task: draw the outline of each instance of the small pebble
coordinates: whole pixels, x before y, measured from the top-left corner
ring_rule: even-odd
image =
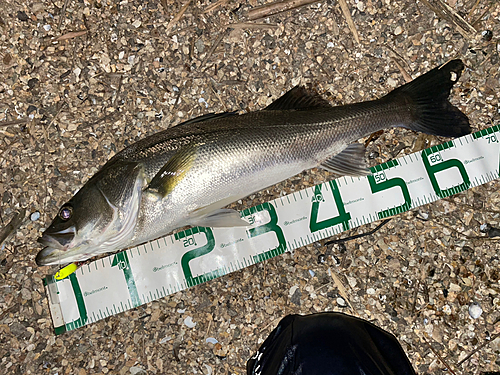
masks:
[[[481,315],[483,311],[481,307],[477,302],[473,302],[469,307],[469,315],[474,319],[478,319]]]
[[[500,229],[498,228],[491,227],[488,231],[487,233],[489,238],[499,237],[500,235]]]
[[[296,290],[295,288],[292,296],[291,294],[290,302],[294,303],[295,305],[300,306],[300,300],[302,295],[301,291],[297,286]]]
[[[160,340],[160,344],[163,344],[171,340],[173,338],[169,336],[167,336],[165,337]]]
[[[216,344],[218,343],[218,340],[212,337],[208,337],[207,339],[206,337],[206,341],[207,343]]]
[[[387,80],[388,85],[392,87],[393,88],[394,88],[398,86],[398,82],[390,77]]]
[[[137,366],[132,366],[129,371],[133,375],[145,375],[148,373],[145,370]]]
[[[205,375],[211,375],[213,374],[213,370],[211,366],[207,364],[204,364],[204,365],[207,370],[207,374]]]
[[[429,214],[425,212],[421,211],[418,211],[417,219],[418,218],[422,220],[428,220],[429,218]]]
[[[196,322],[193,322],[192,318],[193,317],[189,316],[184,319],[184,324],[189,328],[194,328],[196,326]]]
[[[346,306],[346,302],[343,298],[339,297],[336,300],[337,304],[342,307],[345,307]]]
[[[45,31],[50,31],[51,30],[51,26],[49,25],[44,25],[43,27]]]
[[[205,47],[204,43],[202,39],[198,39],[195,43],[195,46],[199,53],[203,53],[204,51],[204,47]]]
[[[488,223],[485,223],[480,225],[480,231],[483,233],[487,233],[491,227]]]
[[[220,343],[217,343],[214,345],[213,352],[216,356],[222,357],[225,357],[227,354],[227,348],[223,347]]]
[[[32,213],[30,217],[31,221],[37,221],[40,217],[40,213],[37,211],[36,211]]]
[[[399,35],[402,34],[403,30],[401,26],[397,26],[394,32],[395,35]]]
[[[205,99],[203,98],[199,98],[198,101],[200,104],[203,103],[204,103],[206,108],[210,107],[209,106]]]
[[[481,33],[483,40],[484,40],[488,42],[491,41],[491,40],[493,36],[493,32],[490,30],[485,30]]]
[[[289,295],[290,297],[293,296],[296,290],[300,288],[299,287],[298,285],[295,285],[291,287],[289,291]]]
[[[25,12],[23,11],[18,11],[17,16],[17,18],[21,21],[25,22],[29,20],[29,18]]]

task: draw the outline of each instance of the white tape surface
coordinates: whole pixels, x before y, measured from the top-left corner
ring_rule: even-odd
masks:
[[[285,252],[337,234],[343,231],[409,210],[496,179],[499,175],[499,125],[374,167],[371,176],[360,178],[344,177],[291,194],[267,203],[244,210],[242,214],[253,224],[247,228],[217,229],[196,227],[101,259],[79,268],[76,272],[61,280],[48,276],[44,280],[55,331],[59,334],[99,320],[270,258]]]

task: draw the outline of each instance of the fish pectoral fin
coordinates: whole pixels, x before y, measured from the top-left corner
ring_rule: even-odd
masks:
[[[158,194],[163,198],[173,191],[175,187],[184,177],[191,168],[196,158],[197,146],[195,145],[191,145],[182,148],[176,153],[175,153],[153,178],[145,190]]]
[[[340,175],[355,176],[365,176],[371,174],[370,170],[367,167],[365,160],[365,152],[366,150],[363,144],[358,143],[354,143],[350,145],[340,153],[330,158],[321,164],[321,167],[329,171]]]
[[[330,103],[323,98],[316,92],[310,89],[308,89],[302,86],[296,86],[265,108],[264,110],[302,110],[320,108],[329,108],[331,107]]]
[[[241,218],[240,212],[230,209],[219,209],[209,214],[201,216],[195,216],[190,218],[189,223],[194,226],[211,227],[236,227],[249,226],[250,224]]]

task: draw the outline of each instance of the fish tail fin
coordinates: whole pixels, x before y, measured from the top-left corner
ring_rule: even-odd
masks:
[[[467,116],[449,102],[448,97],[453,86],[459,79],[464,68],[464,64],[461,60],[457,59],[451,61],[424,74],[412,81],[394,90],[385,97],[390,100],[404,100],[411,107],[412,117],[412,121],[402,126],[419,132],[448,137],[459,137],[470,133],[471,130]]]

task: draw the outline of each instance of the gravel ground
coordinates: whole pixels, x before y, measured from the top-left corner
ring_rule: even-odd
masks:
[[[55,337],[41,278],[57,270],[52,267],[37,267],[33,259],[40,249],[35,240],[59,208],[104,162],[125,146],[145,136],[207,112],[259,110],[296,84],[311,84],[334,105],[377,98],[413,77],[453,58],[462,58],[467,68],[452,94],[452,102],[469,115],[474,131],[499,123],[500,4],[493,0],[448,0],[450,12],[437,14],[432,10],[443,4],[438,1],[386,0],[347,1],[360,42],[356,41],[338,2],[324,1],[250,22],[246,13],[262,1],[199,1],[187,3],[91,0],[38,2],[3,0],[0,9],[0,174],[1,219],[4,226],[19,208],[26,208],[26,220],[0,250],[0,372],[6,374],[244,374],[246,361],[285,314],[339,310],[367,319],[397,335],[418,374],[475,374],[500,370],[500,294],[499,243],[479,232],[481,224],[500,227],[499,182],[493,182],[399,216],[373,235],[330,247],[316,243],[149,304]],[[393,129],[369,142],[371,166],[446,140]],[[296,190],[333,178],[327,172],[313,170],[258,194],[233,207],[241,209],[276,197],[292,188]],[[480,318],[471,319],[468,309],[474,301],[484,310]],[[456,21],[452,14],[461,15],[477,32]],[[345,234],[361,233],[376,227],[376,223]],[[343,296],[329,270],[344,284]],[[192,329],[183,323],[189,315],[196,324]],[[217,339],[216,344],[205,341],[210,337]]]

